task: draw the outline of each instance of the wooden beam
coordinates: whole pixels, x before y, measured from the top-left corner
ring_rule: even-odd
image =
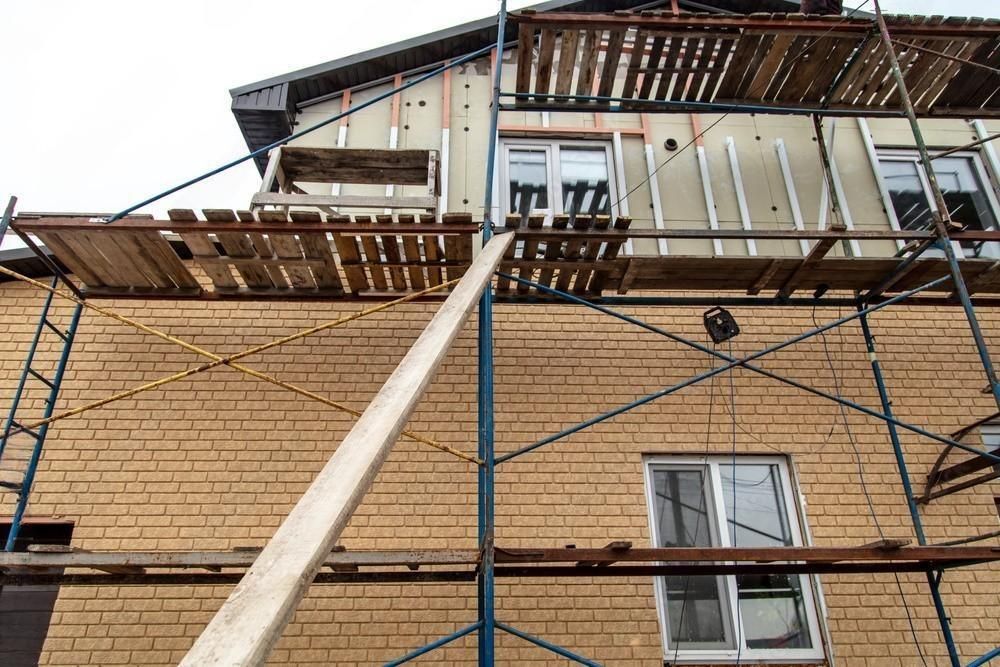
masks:
[[[108,225],[85,218],[31,218],[15,219],[13,227],[25,232],[84,231],[100,234],[114,233],[119,230],[140,231],[170,231],[180,234],[188,232],[205,233],[233,232],[240,233],[271,233],[292,234],[308,232],[346,234],[395,234],[399,235],[416,234],[473,234],[479,232],[479,223],[473,223],[469,214],[468,219],[460,222],[435,223],[421,228],[402,226],[395,223],[365,222],[354,222],[345,216],[341,219],[334,219],[335,223],[316,221],[294,220],[290,222],[276,221],[200,221],[195,218],[188,220],[124,219]]]
[[[834,244],[836,240],[829,238],[821,240],[815,245],[807,256],[801,261],[776,294],[776,298],[788,298],[797,288],[801,278],[809,268],[821,261]]]
[[[365,208],[426,209],[435,209],[437,204],[436,197],[430,196],[391,196],[329,195],[310,195],[275,193],[263,193],[259,192],[253,195],[251,202],[253,206],[319,206]]]
[[[436,371],[464,325],[514,236],[504,233],[490,240],[457,286],[394,371],[242,579],[180,664],[187,667],[263,665],[326,558],[366,493]]]

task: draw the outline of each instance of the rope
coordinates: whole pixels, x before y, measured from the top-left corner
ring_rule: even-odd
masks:
[[[167,384],[224,365],[302,396],[316,401],[359,418],[362,412],[298,386],[234,362],[239,359],[329,329],[454,285],[459,280],[453,280],[352,314],[269,342],[229,356],[223,357],[132,319],[78,298],[11,270],[0,266],[1,273],[80,305],[102,315],[177,345],[187,350],[208,358],[212,361],[69,410],[11,431],[8,437],[15,435],[27,429],[35,429],[43,425],[52,423]],[[482,460],[421,435],[404,429],[402,435],[481,466]]]

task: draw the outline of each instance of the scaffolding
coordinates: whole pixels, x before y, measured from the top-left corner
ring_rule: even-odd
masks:
[[[353,108],[101,220],[15,216],[13,198],[0,223],[0,239],[10,225],[55,275],[51,286],[0,267],[0,272],[46,291],[45,304],[0,442],[0,456],[6,456],[16,436],[34,439],[24,480],[10,487],[20,495],[5,550],[0,556],[0,582],[75,585],[239,584],[182,664],[262,664],[311,583],[476,581],[479,613],[472,623],[386,664],[402,664],[467,635],[476,634],[479,666],[494,665],[495,631],[501,630],[580,664],[598,663],[500,621],[494,605],[497,577],[606,577],[761,573],[924,572],[952,667],[963,667],[939,585],[948,569],[1000,560],[994,547],[967,546],[997,533],[930,545],[924,532],[919,505],[997,478],[995,471],[965,479],[1000,463],[1000,455],[961,441],[994,414],[945,437],[895,417],[867,316],[897,304],[961,304],[999,414],[1000,386],[973,303],[997,303],[983,294],[1000,294],[1000,263],[958,260],[954,241],[1000,242],[1000,232],[957,230],[938,184],[928,150],[917,117],[1000,117],[1000,88],[994,80],[1000,60],[1000,21],[886,18],[875,1],[875,21],[847,17],[713,16],[643,11],[608,15],[522,12],[518,16],[516,90],[502,92],[502,52],[508,47],[506,2],[501,2],[496,44],[454,60]],[[634,548],[629,542],[614,542],[602,549],[500,549],[495,543],[494,481],[497,466],[647,403],[736,368],[767,377],[885,423],[918,545],[889,541],[855,547],[734,547]],[[534,215],[494,220],[493,186],[500,112],[509,109],[549,111],[783,113],[811,115],[822,138],[821,117],[847,115],[907,118],[935,204],[930,230],[850,231],[840,220],[836,189],[829,183],[835,219],[828,231],[630,230],[627,217],[580,216],[555,220],[549,229]],[[335,455],[263,550],[224,552],[80,552],[57,546],[13,553],[49,424],[221,365],[360,418]],[[372,220],[305,212],[205,210],[203,222],[192,211],[172,211],[168,222],[130,216],[139,208],[290,141],[491,51],[495,53],[483,224],[464,216],[409,216]],[[710,356],[722,364],[500,456],[494,450],[493,308],[496,303],[568,303],[591,309]],[[400,435],[453,454],[478,468],[477,549],[345,552],[333,546],[394,442]],[[364,413],[237,362],[245,356],[417,299],[442,299],[441,309]],[[225,358],[91,302],[87,297],[264,299],[294,297],[382,302],[355,313]],[[84,309],[109,317],[209,359],[200,366],[61,413],[53,412],[75,330]],[[743,357],[736,357],[614,309],[620,305],[852,306],[856,311]],[[440,361],[475,306],[478,319],[478,447],[474,457],[402,428]],[[755,365],[754,361],[855,320],[861,326],[882,410],[873,409]],[[623,244],[635,238],[777,238],[816,242],[803,258],[643,258],[618,255]],[[944,447],[921,495],[914,492],[899,435],[901,429],[935,441]],[[894,239],[902,248],[899,256],[850,264],[850,258],[826,256],[833,246],[865,239]],[[46,329],[62,337],[64,347],[52,378],[32,367],[34,349]],[[34,421],[18,418],[20,398],[31,378],[48,388],[44,414]],[[160,231],[176,230],[213,285],[201,287]],[[70,328],[60,331],[47,317],[55,296],[75,304]],[[832,178],[826,142],[818,142],[825,178]],[[977,667],[1000,655],[1000,646],[964,665]],[[432,206],[435,162],[431,156],[426,204]],[[946,466],[947,457],[958,450],[974,457]],[[483,249],[474,260],[471,243],[481,229]],[[28,234],[41,238],[56,259],[39,250]],[[709,294],[649,295],[658,289]],[[557,35],[563,37],[558,68],[554,60]],[[67,277],[64,266],[85,284],[83,290]],[[920,257],[929,248],[941,252],[941,259]],[[581,65],[576,88],[570,63]]]

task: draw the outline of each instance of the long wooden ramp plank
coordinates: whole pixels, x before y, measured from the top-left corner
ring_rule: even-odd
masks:
[[[263,665],[339,536],[363,498],[436,371],[486,287],[514,235],[504,233],[491,239],[334,453],[181,662],[182,667],[230,667]]]

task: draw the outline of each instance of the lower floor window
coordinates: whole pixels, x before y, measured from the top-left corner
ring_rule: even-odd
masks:
[[[811,661],[823,656],[815,604],[808,576],[789,574],[747,574],[735,576],[668,576],[657,579],[656,594],[667,662],[687,662],[755,660]],[[794,507],[786,460],[773,457],[718,457],[690,458],[660,457],[647,460],[647,488],[651,512],[653,541],[660,547],[773,547],[802,545],[801,531]]]

